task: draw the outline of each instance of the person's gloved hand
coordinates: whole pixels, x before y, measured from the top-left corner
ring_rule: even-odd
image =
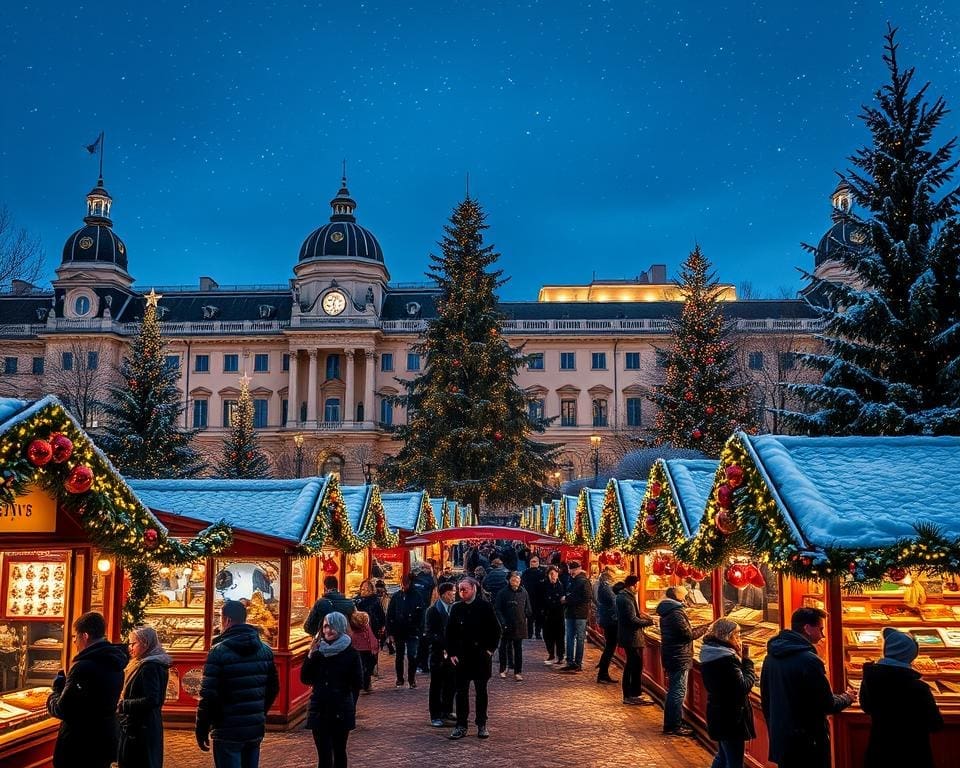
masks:
[[[197,743],[200,750],[206,752],[210,750],[209,741],[209,733],[207,729],[198,727],[195,732]]]
[[[51,686],[54,692],[58,694],[62,693],[66,682],[66,676],[63,670],[60,670],[52,682]]]

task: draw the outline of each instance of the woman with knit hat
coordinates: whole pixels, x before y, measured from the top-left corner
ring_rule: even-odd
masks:
[[[885,768],[889,767],[934,768],[934,764],[929,735],[943,727],[943,720],[929,687],[922,679],[921,674],[910,665],[920,652],[916,640],[908,634],[889,627],[883,629],[883,656],[879,661],[864,663],[862,684],[859,693],[859,705],[871,718],[871,728],[863,768]]]

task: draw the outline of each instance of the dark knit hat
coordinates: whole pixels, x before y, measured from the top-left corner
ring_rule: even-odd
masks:
[[[630,587],[636,585],[640,580],[638,576],[634,575],[630,575],[625,578],[623,583],[625,587]]]
[[[917,657],[919,650],[916,640],[910,635],[890,627],[883,629],[883,657],[909,664]]]
[[[568,569],[579,569],[580,567],[580,562],[576,560],[571,560],[567,563]]]

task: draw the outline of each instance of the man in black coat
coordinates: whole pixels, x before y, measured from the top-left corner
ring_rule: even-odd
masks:
[[[388,606],[386,618],[386,629],[388,640],[392,638],[396,648],[395,666],[396,672],[396,687],[400,688],[404,687],[404,655],[407,660],[407,678],[410,688],[416,688],[417,661],[423,629],[426,606],[423,602],[420,592],[415,588],[413,577],[410,573],[404,573],[401,582],[401,589],[392,596]]]
[[[116,711],[124,680],[124,670],[129,658],[126,647],[109,643],[105,638],[106,624],[103,616],[96,612],[87,612],[73,622],[75,645],[79,651],[73,660],[68,675],[61,670],[53,681],[53,691],[47,699],[48,713],[61,721],[53,756],[54,768],[108,768],[117,756],[117,730]]]
[[[616,596],[615,603],[617,614],[617,642],[625,651],[625,663],[621,681],[623,703],[630,705],[653,704],[651,700],[642,696],[643,651],[645,644],[644,628],[653,625],[653,619],[645,613],[639,611],[637,600],[637,585],[640,579],[633,574],[624,579],[624,588]]]
[[[547,578],[546,569],[541,567],[539,558],[535,555],[531,555],[529,559],[529,566],[521,575],[521,585],[526,591],[530,599],[533,613],[532,619],[528,624],[527,639],[541,638],[543,619],[542,595],[543,585]]]
[[[430,672],[429,705],[431,725],[435,727],[442,727],[453,711],[454,685],[453,668],[447,657],[446,644],[446,629],[451,608],[456,596],[455,584],[443,581],[438,588],[439,597],[426,613],[426,628],[424,640],[429,644],[429,666]]]
[[[332,611],[337,611],[344,614],[348,619],[356,609],[355,603],[338,590],[339,585],[337,577],[333,575],[328,575],[323,579],[324,591],[323,597],[316,601],[303,625],[304,631],[313,638],[320,629],[325,616]]]
[[[825,612],[815,607],[803,607],[796,610],[791,617],[791,629],[785,629],[769,641],[761,672],[761,705],[769,736],[769,759],[782,768],[830,768],[831,756],[827,715],[838,713],[856,701],[856,691],[849,687],[844,694],[834,694],[827,679],[824,664],[816,652],[815,645],[823,640]]]
[[[567,665],[560,669],[566,672],[578,672],[582,670],[587,621],[590,605],[593,599],[593,591],[586,573],[581,569],[579,561],[571,560],[568,564],[568,571],[571,577],[567,591],[563,598],[566,640]]]
[[[196,740],[202,752],[210,749],[209,741],[212,737],[214,764],[217,768],[225,767],[258,768],[261,743],[265,732],[266,715],[279,693],[279,681],[272,651],[260,638],[257,628],[246,623],[246,607],[240,601],[226,600],[221,609],[221,630],[218,641],[210,650],[204,666],[196,722]]]
[[[693,640],[703,636],[709,628],[709,623],[693,628],[684,608],[687,589],[681,585],[666,589],[664,598],[656,607],[660,620],[662,666],[668,678],[668,687],[664,709],[663,733],[672,735],[693,736],[693,730],[682,722],[683,703],[686,693],[688,677],[693,663]]]
[[[446,632],[446,646],[449,659],[454,668],[456,692],[456,711],[457,725],[448,738],[456,740],[466,736],[469,713],[469,685],[473,681],[476,695],[476,722],[479,738],[489,738],[487,726],[488,704],[487,686],[491,675],[492,657],[500,642],[500,626],[492,605],[478,596],[479,586],[475,579],[467,577],[461,580],[457,587],[461,601],[452,606]]]
[[[438,585],[438,581],[434,574],[433,567],[428,561],[420,562],[413,579],[413,587],[418,591],[425,610],[432,604],[434,591]],[[430,648],[428,643],[420,643],[418,650],[416,666],[420,672],[426,673],[428,669]]]
[[[599,661],[597,683],[610,683],[617,682],[609,675],[609,669],[618,641],[618,620],[615,600],[616,596],[613,590],[614,576],[614,569],[608,565],[603,568],[597,580],[594,597],[596,604],[596,618],[605,638],[604,647]]]

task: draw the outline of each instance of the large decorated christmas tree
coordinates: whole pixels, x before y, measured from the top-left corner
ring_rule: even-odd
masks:
[[[224,478],[264,478],[270,476],[269,462],[259,446],[259,440],[254,428],[254,410],[249,391],[250,378],[245,375],[240,378],[241,392],[231,416],[232,422],[231,434],[223,441],[222,457],[217,467],[217,474]]]
[[[656,444],[698,450],[711,457],[718,456],[727,438],[737,429],[751,429],[754,424],[754,409],[749,394],[749,386],[742,381],[736,358],[738,351],[732,340],[733,328],[723,315],[720,299],[722,289],[711,270],[710,264],[697,245],[682,265],[678,286],[684,299],[679,317],[671,322],[674,343],[671,348],[657,350],[665,372],[664,383],[653,390],[652,398],[657,408],[654,431]]]
[[[529,415],[526,394],[515,384],[515,376],[527,357],[504,340],[494,292],[502,284],[501,271],[491,269],[499,257],[492,246],[483,244],[483,232],[487,227],[482,207],[469,196],[454,210],[440,245],[442,256],[431,255],[430,276],[440,288],[436,318],[431,320],[416,349],[427,361],[420,376],[402,383],[406,392],[395,399],[408,410],[407,423],[399,426],[393,435],[405,444],[395,457],[388,458],[380,469],[381,481],[401,487],[417,487],[470,504],[475,511],[481,510],[481,500],[495,506],[520,506],[541,498],[557,448],[533,440],[531,435],[545,431],[546,420]]]
[[[166,365],[157,313],[157,305],[161,296],[152,291],[147,297],[143,320],[139,331],[120,367],[121,383],[110,388],[104,407],[106,426],[97,441],[120,472],[126,477],[148,479],[195,477],[204,469],[204,463],[191,443],[195,433],[179,426],[184,407],[177,385],[178,371]]]
[[[849,159],[855,168],[845,175],[855,200],[868,215],[847,214],[862,247],[841,250],[838,259],[855,280],[846,283],[820,283],[832,301],[821,338],[827,349],[821,354],[804,355],[804,361],[822,373],[822,382],[789,387],[805,401],[806,412],[785,414],[799,430],[812,434],[849,435],[960,434],[960,227],[957,188],[940,193],[952,178],[958,163],[952,160],[955,138],[939,146],[931,145],[932,136],[948,110],[942,97],[930,103],[926,99],[928,84],[913,89],[914,68],[901,69],[897,57],[896,29],[887,30],[884,60],[891,79],[875,94],[876,104],[863,107],[862,116],[873,140]]]

